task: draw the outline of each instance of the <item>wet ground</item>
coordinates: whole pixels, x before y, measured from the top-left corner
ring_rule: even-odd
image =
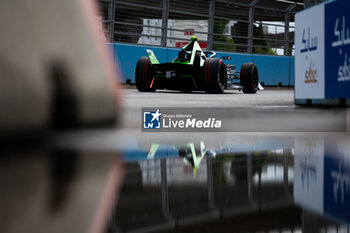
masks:
[[[63,131],[50,138],[48,147],[6,152],[0,170],[3,186],[1,194],[1,214],[3,232],[97,232],[99,228],[106,232],[349,232],[350,214],[350,150],[348,109],[329,108],[325,109],[296,107],[293,103],[293,90],[266,90],[255,95],[247,95],[234,91],[221,95],[208,95],[203,93],[187,94],[173,92],[139,93],[134,89],[124,90],[124,102],[119,129],[111,128]],[[141,107],[207,107],[209,113],[219,107],[226,109],[222,117],[237,126],[233,132],[217,133],[196,132],[190,133],[147,133],[141,132]],[[247,125],[255,126],[247,130]],[[101,222],[105,222],[106,227],[101,226]]]

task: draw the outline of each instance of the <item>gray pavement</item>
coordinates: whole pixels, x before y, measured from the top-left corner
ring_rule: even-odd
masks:
[[[224,94],[216,95],[201,93],[195,93],[185,94],[176,92],[160,91],[153,93],[141,93],[134,89],[122,89],[123,99],[123,107],[120,112],[119,128],[83,130],[75,132],[64,132],[57,137],[56,144],[65,148],[69,148],[106,151],[113,151],[118,148],[122,150],[139,150],[140,145],[148,145],[153,142],[157,142],[165,144],[181,144],[193,141],[204,141],[206,145],[216,147],[224,144],[229,141],[239,143],[236,145],[248,145],[257,150],[263,148],[261,145],[287,145],[292,146],[295,138],[335,137],[349,138],[349,109],[329,108],[308,108],[295,106],[293,102],[293,90],[265,90],[252,95],[236,91],[228,91]],[[221,115],[224,121],[231,125],[231,131],[223,133],[194,132],[190,133],[178,132],[167,133],[161,132],[143,133],[141,129],[142,121],[141,107],[152,107],[156,108],[167,107],[207,107],[208,111],[202,113],[210,115],[217,108],[221,108]]]
[[[122,89],[124,98],[123,101],[124,107],[122,115],[122,128],[128,130],[141,130],[141,107],[152,107],[156,108],[167,107],[202,107],[208,108],[208,111],[202,113],[210,117],[212,112],[218,110],[214,108],[225,108],[219,112],[225,121],[229,121],[232,132],[344,132],[346,129],[346,109],[330,108],[308,108],[295,106],[293,100],[294,90],[268,90],[260,91],[255,94],[247,94],[237,91],[227,91],[223,94],[208,94],[200,92],[192,93],[183,93],[172,91],[158,91],[154,93],[143,93],[139,92],[135,89]]]
[[[158,91],[154,93],[142,93],[135,89],[123,89],[123,102],[126,109],[133,109],[143,107],[233,107],[265,107],[269,108],[280,107],[294,107],[293,96],[294,90],[269,90],[259,91],[255,94],[245,94],[242,92],[230,90],[226,90],[224,94],[207,94],[203,92],[183,93],[172,91]]]

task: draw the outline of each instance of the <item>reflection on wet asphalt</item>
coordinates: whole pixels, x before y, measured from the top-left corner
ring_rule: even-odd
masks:
[[[132,135],[103,131],[88,131],[79,133],[79,143],[67,144],[58,137],[57,144],[46,150],[35,150],[31,152],[6,152],[2,157],[0,173],[2,188],[0,201],[1,226],[2,232],[86,232],[90,229],[100,229],[93,223],[102,216],[107,220],[102,232],[348,232],[350,220],[350,139],[347,135],[309,136],[301,135],[201,134],[180,136],[176,134],[166,136],[159,134],[138,134]],[[66,139],[70,136],[66,134],[62,137]],[[95,147],[99,143],[101,147]]]
[[[244,153],[225,153],[212,157],[205,157],[196,170],[181,157],[174,157],[130,162],[127,166],[128,170],[125,182],[116,211],[117,224],[124,230],[135,230],[144,231],[151,227],[155,228],[161,225],[164,229],[181,228],[208,229],[208,227],[200,225],[209,221],[213,223],[209,228],[217,230],[217,224],[226,219],[242,218],[242,216],[254,215],[258,213],[263,214],[267,212],[276,217],[274,221],[279,222],[277,210],[282,208],[286,214],[291,210],[294,215],[294,221],[298,222],[296,215],[299,211],[292,204],[292,180],[288,176],[292,178],[293,170],[293,160],[291,155],[279,156],[272,152],[263,151],[251,153],[248,156]],[[255,228],[238,221],[229,228],[237,228],[248,231],[254,231],[266,229]],[[286,165],[287,172],[284,176],[284,165]],[[167,188],[163,187],[167,184]]]
[[[181,144],[161,143],[143,138],[138,139],[139,150],[124,151],[127,168],[124,184],[114,214],[112,228],[124,232],[287,232],[347,232],[350,221],[350,150],[348,144],[349,138],[329,138],[291,137],[269,138],[245,137],[240,140],[215,143],[217,147],[213,147],[213,142],[195,141]]]
[[[350,216],[350,162],[349,109],[298,108],[292,104],[292,91],[270,91],[250,96],[231,93],[223,96],[215,95],[174,94],[165,92],[141,94],[132,89],[126,95],[126,107],[121,128],[89,129],[56,132],[45,145],[40,142],[22,149],[23,143],[2,151],[0,167],[0,226],[1,232],[59,233],[67,232],[241,232],[349,232]],[[237,108],[229,120],[240,129],[248,123],[256,132],[250,130],[228,133],[141,133],[140,110],[142,106],[187,106]],[[283,131],[284,122],[289,122],[288,131]],[[271,125],[275,128],[270,132],[266,131]],[[255,122],[260,127],[255,127],[251,122]]]

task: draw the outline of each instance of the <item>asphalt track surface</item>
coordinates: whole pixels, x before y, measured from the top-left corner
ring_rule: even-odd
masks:
[[[122,91],[124,95],[124,106],[128,109],[138,108],[147,106],[150,107],[213,107],[244,108],[248,107],[265,108],[276,108],[294,107],[293,96],[294,90],[269,90],[259,91],[255,94],[244,94],[243,92],[231,90],[225,90],[224,94],[207,94],[203,92],[183,93],[172,91],[167,91],[159,90],[153,93],[142,93],[135,89],[124,89]]]
[[[147,148],[150,144],[155,142],[163,144],[181,144],[191,142],[204,141],[207,146],[218,147],[233,141],[240,145],[251,145],[252,150],[262,150],[260,145],[270,145],[275,144],[277,149],[286,144],[293,148],[295,138],[313,138],[336,137],[341,139],[349,138],[350,126],[349,110],[342,108],[320,108],[295,106],[293,101],[294,95],[294,90],[266,90],[253,94],[244,94],[238,91],[226,91],[225,94],[185,93],[166,91],[158,91],[154,93],[141,93],[134,89],[122,89],[123,101],[123,107],[118,111],[119,115],[118,126],[109,128],[63,132],[55,138],[54,144],[65,149],[90,150],[96,151],[135,150],[142,148]],[[214,132],[150,132],[152,133],[142,132],[142,107],[160,108],[165,107],[196,107],[207,108],[203,113],[210,117],[213,111],[217,111],[217,108],[224,108],[221,119],[233,126],[231,131],[222,133]]]
[[[255,109],[269,109],[294,108],[293,97],[293,90],[269,90],[259,91],[255,94],[244,94],[243,92],[231,90],[227,90],[222,94],[208,94],[204,92],[181,93],[181,92],[161,90],[151,93],[140,92],[136,89],[123,89],[123,101],[122,128],[125,129],[139,129],[141,111],[142,107],[152,107],[156,108],[167,107],[184,107],[188,108],[195,107],[208,108],[208,111],[202,113],[210,115],[210,112],[215,111],[215,108],[226,108],[228,111],[234,109],[238,112],[248,111],[250,112]]]
[[[152,107],[156,108],[167,107],[195,107],[208,108],[202,113],[211,117],[211,113],[218,108],[225,108],[222,112],[222,117],[227,121],[231,122],[233,132],[333,132],[342,132],[346,131],[347,123],[347,110],[338,108],[319,108],[294,106],[294,90],[269,90],[259,91],[255,94],[245,94],[239,91],[229,90],[222,94],[207,94],[203,92],[183,93],[172,91],[159,91],[152,93],[142,93],[135,89],[122,89],[124,98],[123,101],[124,105],[122,117],[122,129],[141,130],[141,111],[142,107]]]

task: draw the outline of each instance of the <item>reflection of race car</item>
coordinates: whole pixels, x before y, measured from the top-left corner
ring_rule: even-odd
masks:
[[[141,57],[137,62],[135,76],[137,89],[142,92],[151,92],[157,89],[179,90],[185,92],[189,92],[194,90],[205,91],[208,93],[223,93],[225,89],[236,89],[243,90],[244,93],[256,93],[257,90],[262,88],[258,81],[258,73],[257,66],[253,63],[244,63],[241,68],[241,72],[236,72],[236,65],[227,65],[223,63],[223,59],[229,59],[231,57],[213,58],[216,53],[212,51],[204,51],[200,48],[197,37],[193,37],[191,41],[187,45],[182,48],[177,57],[171,63],[159,63],[152,50],[146,50],[148,57]]]
[[[206,148],[204,143],[202,140],[200,143],[195,145],[195,143],[188,143],[180,145],[171,145],[174,149],[178,150],[179,156],[184,159],[183,160],[184,163],[191,166],[194,172],[198,169],[201,162],[204,157],[204,156],[215,157],[216,153],[213,151]],[[147,159],[153,159],[160,146],[160,144],[156,143],[152,143],[149,150],[147,155]]]

